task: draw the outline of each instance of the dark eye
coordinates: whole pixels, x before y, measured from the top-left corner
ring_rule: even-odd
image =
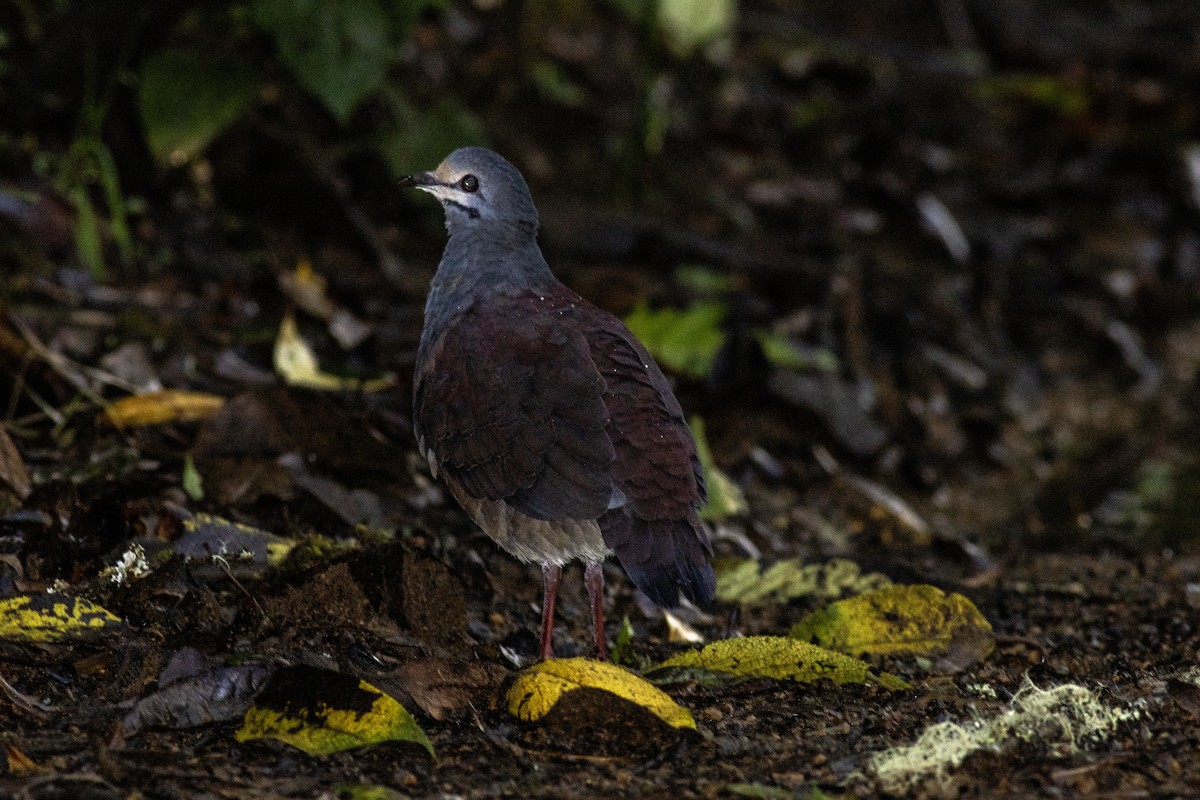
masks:
[[[477,177],[472,174],[468,174],[461,178],[459,184],[462,190],[469,193],[472,193],[477,191],[479,187],[479,182]]]

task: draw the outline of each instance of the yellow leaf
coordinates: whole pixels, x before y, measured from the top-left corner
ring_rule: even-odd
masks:
[[[408,800],[409,796],[395,789],[385,786],[366,784],[347,784],[334,785],[331,795],[339,800]]]
[[[48,593],[17,597],[0,601],[0,638],[40,642],[52,642],[115,628],[123,624],[120,619],[105,609],[87,600],[56,593]]]
[[[316,356],[305,340],[300,335],[294,318],[289,314],[282,319],[274,348],[273,358],[275,370],[290,385],[313,389],[335,391],[357,391],[372,392],[390,388],[396,383],[393,376],[367,380],[340,377],[320,370]]]
[[[723,601],[740,603],[744,605],[759,605],[773,602],[781,604],[800,597],[814,596],[832,599],[844,594],[861,593],[881,588],[890,584],[890,579],[878,572],[863,574],[857,564],[845,559],[832,559],[824,563],[806,563],[800,559],[779,560],[762,571],[756,559],[714,563],[717,570],[717,598]]]
[[[809,683],[824,679],[840,684],[876,684],[888,689],[910,688],[903,680],[887,673],[873,673],[864,661],[808,643],[782,637],[755,636],[717,641],[699,650],[689,651],[670,658],[650,670],[651,674],[666,670],[696,670],[749,678],[769,678]]]
[[[433,756],[433,745],[410,713],[393,698],[372,685],[355,677],[310,667],[300,666],[279,670],[246,714],[243,725],[236,735],[238,741],[270,738],[289,744],[310,755],[325,755],[349,749],[391,741],[403,741],[421,745]]]
[[[109,406],[103,412],[110,423],[119,427],[162,425],[167,423],[200,421],[209,418],[221,408],[225,401],[223,397],[205,393],[176,390],[164,390],[122,398]]]
[[[834,603],[809,615],[796,624],[790,633],[793,638],[814,642],[844,653],[896,654],[901,653],[925,654],[947,650],[957,639],[978,643],[981,657],[991,650],[994,643],[991,626],[970,600],[958,593],[947,594],[935,587],[927,585],[896,585]]]
[[[506,701],[510,712],[522,720],[535,721],[543,717],[556,705],[563,695],[576,689],[589,688],[607,692],[641,707],[672,727],[696,729],[691,713],[676,703],[664,692],[625,668],[609,663],[583,658],[566,658],[542,662],[522,672],[507,693]]]
[[[184,533],[174,544],[175,553],[186,558],[210,559],[219,557],[231,564],[254,564],[278,566],[286,559],[296,545],[295,541],[248,525],[205,513],[197,513],[182,519]]]
[[[326,320],[330,319],[336,311],[336,306],[327,295],[327,281],[313,268],[310,259],[300,258],[293,273],[281,274],[279,278],[280,287],[299,307],[316,317]]]

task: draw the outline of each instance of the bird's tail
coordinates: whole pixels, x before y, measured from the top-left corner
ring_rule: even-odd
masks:
[[[687,520],[644,520],[628,513],[626,509],[612,509],[602,516],[599,521],[606,545],[614,552],[632,581],[655,603],[667,609],[678,605],[680,593],[699,606],[712,604],[715,593],[715,576],[710,562],[712,550],[707,531],[701,521],[694,514]]]

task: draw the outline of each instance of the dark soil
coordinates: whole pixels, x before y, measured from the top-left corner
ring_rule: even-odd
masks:
[[[998,644],[982,661],[891,657],[875,665],[910,681],[912,691],[763,680],[667,687],[695,716],[698,732],[672,732],[635,709],[580,696],[538,725],[519,722],[503,707],[506,684],[536,650],[540,573],[501,554],[429,476],[411,437],[409,392],[423,299],[444,238],[438,208],[399,189],[382,158],[353,134],[376,105],[342,129],[282,72],[251,115],[214,140],[196,168],[155,168],[143,145],[129,88],[118,82],[103,134],[130,197],[137,262],[123,265],[109,229],[106,275],[90,275],[74,253],[76,213],[44,170],[73,140],[75,77],[86,20],[65,12],[44,31],[8,20],[0,147],[0,199],[34,200],[1,212],[0,396],[8,398],[0,460],[0,599],[57,589],[95,601],[126,621],[122,630],[48,645],[0,639],[1,795],[25,798],[341,797],[366,784],[414,797],[879,797],[1186,797],[1200,794],[1200,448],[1200,13],[1193,3],[806,4],[745,0],[726,55],[678,57],[612,4],[462,3],[420,17],[394,78],[422,113],[452,95],[475,115],[496,148],[525,170],[541,213],[545,254],[563,281],[613,313],[722,301],[724,343],[707,373],[674,375],[683,407],[702,417],[717,465],[747,494],[748,510],[713,526],[718,558],[848,558],[897,582],[929,583],[967,595],[993,626]],[[314,668],[363,679],[400,700],[432,739],[436,760],[418,746],[387,744],[317,758],[281,743],[234,739],[258,685],[251,666]],[[946,720],[967,726],[1004,714],[1025,684],[1083,686],[1122,718],[1107,734],[1073,742],[1062,717],[909,788],[882,785],[870,758]],[[327,370],[357,377],[396,376],[385,392],[283,387],[272,370],[271,343],[288,312]],[[226,397],[216,417],[119,430],[103,419],[104,404],[157,385]],[[610,640],[628,615],[635,666],[644,667],[684,648],[612,563],[608,568]],[[707,639],[786,632],[824,599],[679,612]],[[134,705],[169,683],[167,675],[245,680],[218,704],[131,728]],[[327,281],[324,298],[369,326],[369,336],[348,346],[289,282],[304,259]],[[581,569],[566,571],[555,640],[560,656],[586,655],[589,632]],[[226,519],[299,543],[280,564],[249,558]],[[155,569],[118,585],[104,572],[138,542]],[[101,31],[95,52],[135,67],[157,40],[116,47]],[[584,99],[567,103],[531,77],[546,63]],[[662,149],[646,144],[655,92],[666,97]],[[164,27],[204,41],[205,31],[163,3]],[[770,359],[762,334],[788,342],[804,365]],[[203,497],[185,490],[193,467],[202,478]],[[219,518],[197,534],[192,514]]]

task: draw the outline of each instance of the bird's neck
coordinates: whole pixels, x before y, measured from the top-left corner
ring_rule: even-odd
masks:
[[[477,226],[455,227],[450,230],[450,236],[431,286],[426,307],[426,325],[432,317],[452,317],[463,311],[477,298],[486,295],[524,290],[546,290],[557,283],[541,253],[533,231],[523,227]]]

